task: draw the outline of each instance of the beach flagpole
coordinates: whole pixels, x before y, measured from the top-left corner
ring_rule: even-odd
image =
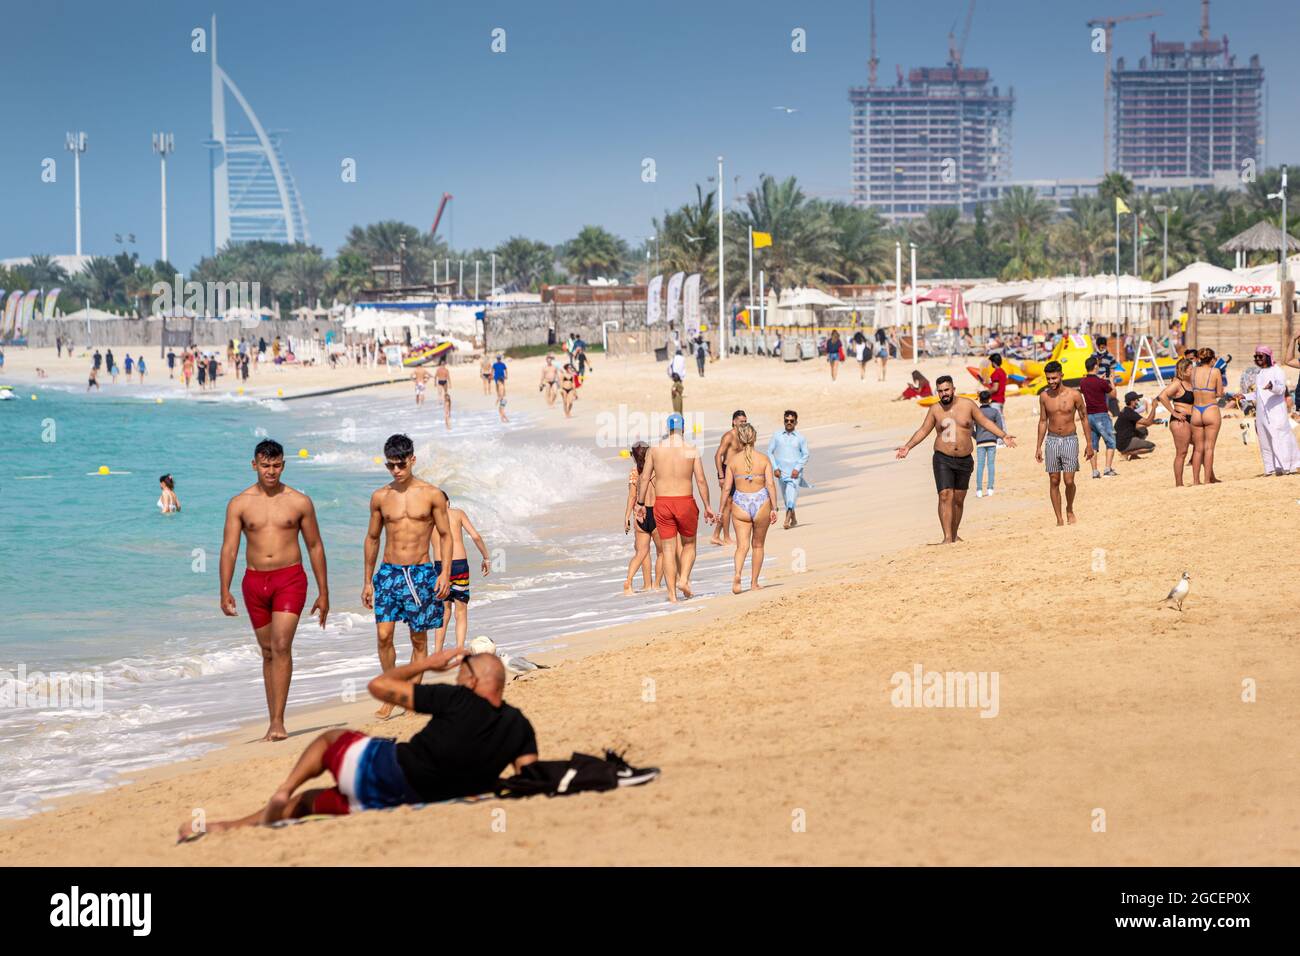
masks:
[[[724,191],[723,170],[723,156],[717,156],[718,171],[718,316],[721,359],[726,359],[728,355],[725,316],[725,285],[723,233],[724,212],[723,195]]]
[[[750,328],[753,329],[753,229],[751,223],[748,229],[749,242],[748,240],[748,303],[750,315]]]
[[[766,323],[766,304],[764,288],[765,274],[761,268],[759,274],[759,292],[761,327],[763,331],[765,343],[766,344],[765,334],[767,326]]]

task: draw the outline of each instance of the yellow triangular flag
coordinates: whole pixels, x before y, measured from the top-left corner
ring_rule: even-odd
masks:
[[[1115,208],[1116,214],[1127,214],[1132,211],[1121,197],[1117,196],[1115,198]]]
[[[753,246],[755,249],[772,246],[772,238],[770,233],[762,232],[753,232]]]

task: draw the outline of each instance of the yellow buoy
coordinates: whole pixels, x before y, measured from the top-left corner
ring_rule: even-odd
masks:
[[[620,457],[625,458],[630,458],[631,454],[629,450],[625,449],[621,449],[619,453]]]
[[[237,394],[241,395],[244,393],[244,389],[242,386],[237,388]]]
[[[277,390],[277,395],[282,397],[283,396],[283,392],[282,388]]]
[[[308,458],[309,456],[308,450],[304,448],[299,450],[298,455],[301,458]]]
[[[155,399],[157,404],[162,404],[163,402],[163,398],[159,397]]]
[[[34,401],[38,399],[36,394],[32,394],[30,399]]]
[[[98,475],[109,475],[110,471],[109,467],[105,465],[101,465],[98,469]]]

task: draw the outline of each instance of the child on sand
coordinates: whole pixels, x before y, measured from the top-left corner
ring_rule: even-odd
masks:
[[[977,498],[993,495],[994,489],[996,452],[999,440],[992,432],[976,424],[974,437],[976,449],[976,474]],[[979,394],[980,412],[1001,430],[1005,431],[1005,424],[1001,407],[991,402],[991,392],[983,389]],[[987,484],[983,481],[987,466]]]

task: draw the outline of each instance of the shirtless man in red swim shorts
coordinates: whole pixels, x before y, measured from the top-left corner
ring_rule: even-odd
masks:
[[[292,670],[291,646],[306,598],[307,586],[298,539],[300,533],[307,548],[319,594],[311,609],[323,629],[329,609],[326,557],[311,498],[280,482],[285,463],[282,445],[269,439],[257,444],[252,465],[258,481],[230,500],[227,509],[220,560],[220,604],[226,616],[237,616],[236,603],[230,590],[241,532],[247,539],[242,595],[263,657],[263,672],[270,722],[264,741],[284,740],[287,736],[284,717]]]
[[[636,517],[639,522],[645,518],[645,497],[653,479],[656,493],[654,508],[656,531],[663,544],[663,557],[668,586],[667,601],[677,603],[677,589],[688,599],[694,595],[690,586],[690,574],[695,561],[699,511],[692,490],[692,480],[703,498],[706,524],[716,519],[709,505],[709,487],[705,478],[699,449],[684,440],[684,418],[675,412],[667,418],[668,435],[662,443],[650,449],[637,489]],[[674,540],[681,535],[680,556]]]

